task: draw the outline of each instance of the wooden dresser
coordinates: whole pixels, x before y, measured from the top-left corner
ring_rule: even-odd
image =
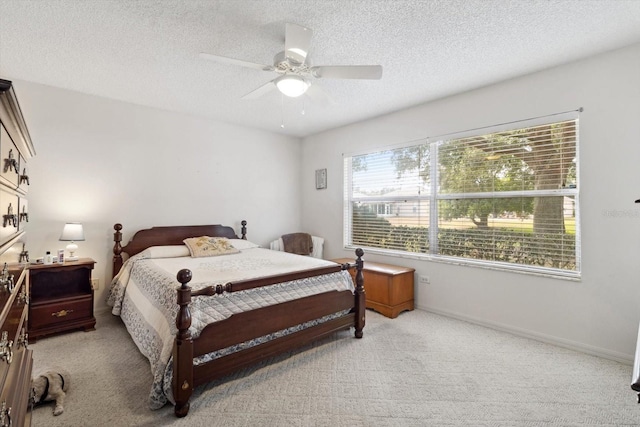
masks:
[[[390,318],[396,318],[402,311],[414,309],[414,269],[386,264],[365,261],[363,270],[366,301],[366,307],[374,310]],[[341,264],[348,263],[352,263],[354,259],[348,258],[341,258],[331,260]],[[354,274],[353,268],[350,272]]]
[[[28,347],[27,321],[28,313],[28,255],[25,249],[27,227],[29,220],[27,197],[29,182],[27,160],[34,156],[35,152],[11,82],[0,79],[0,213],[2,220],[0,231],[0,426],[22,426],[31,424],[30,400],[31,376],[33,363],[32,352]]]

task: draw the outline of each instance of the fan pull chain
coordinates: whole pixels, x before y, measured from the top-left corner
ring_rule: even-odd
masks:
[[[305,115],[305,103],[306,99],[304,97],[302,100],[302,108],[301,115]]]
[[[284,129],[284,95],[281,94],[281,123],[280,127]]]

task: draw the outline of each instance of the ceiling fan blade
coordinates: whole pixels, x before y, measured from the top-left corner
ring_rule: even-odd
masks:
[[[305,62],[308,53],[312,35],[312,31],[311,29],[294,24],[286,23],[285,36],[285,52],[286,58],[301,64]]]
[[[315,103],[319,103],[326,106],[332,106],[337,105],[337,102],[323,89],[318,85],[312,84],[305,93],[306,96]]]
[[[205,53],[200,53],[200,57],[204,59],[211,60],[215,62],[232,65],[236,65],[244,67],[250,68],[267,71],[273,71],[274,67],[270,65],[264,65],[250,62],[227,57]]]
[[[378,65],[355,65],[353,66],[317,66],[311,67],[312,74],[318,78],[352,79],[370,79],[377,80],[382,78],[382,66]]]
[[[276,88],[275,81],[276,80],[273,80],[268,82],[254,90],[248,93],[241,97],[241,99],[255,99],[266,94]]]

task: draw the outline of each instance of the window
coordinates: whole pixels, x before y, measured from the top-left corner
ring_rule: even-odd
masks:
[[[345,157],[345,245],[351,247],[358,246],[391,254],[420,256],[492,267],[512,269],[568,277],[578,277],[580,271],[579,240],[578,165],[577,148],[578,120],[574,117],[566,120],[523,122],[506,127],[473,132],[457,138],[441,138],[377,152]]]

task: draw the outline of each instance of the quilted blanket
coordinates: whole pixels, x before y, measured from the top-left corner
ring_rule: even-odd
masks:
[[[194,289],[246,279],[333,265],[333,262],[254,247],[243,249],[237,254],[203,258],[191,258],[186,247],[150,248],[127,260],[120,272],[111,283],[107,301],[114,315],[119,315],[140,351],[149,359],[153,376],[153,383],[149,398],[151,409],[158,409],[168,402],[175,403],[171,391],[172,369],[172,349],[176,332],[175,319],[178,309],[176,301],[176,290],[180,286],[175,277],[180,269],[189,268],[194,276],[189,284]],[[233,314],[332,290],[355,290],[349,272],[343,271],[337,273],[294,281],[238,292],[193,298],[191,305],[192,323],[190,330],[193,337],[197,337],[207,324],[228,318]],[[202,363],[327,320],[343,313],[337,314],[300,325],[208,354],[194,360],[195,364]]]

